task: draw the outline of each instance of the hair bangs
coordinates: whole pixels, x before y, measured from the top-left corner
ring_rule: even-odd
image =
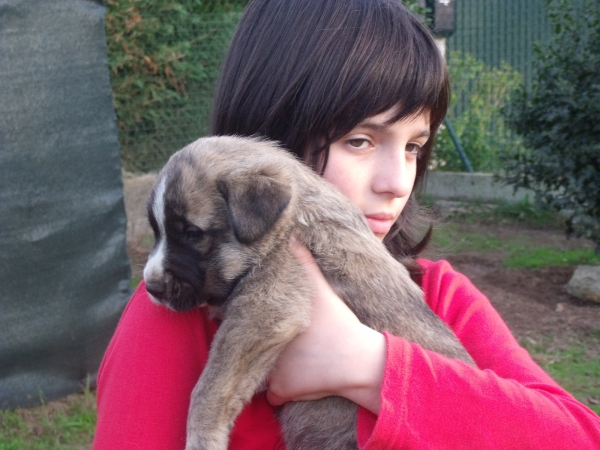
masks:
[[[350,0],[354,5],[344,17],[336,17],[338,30],[345,35],[345,39],[332,39],[331,44],[323,54],[317,56],[321,86],[311,115],[311,123],[306,123],[306,129],[310,129],[320,136],[317,153],[325,151],[331,143],[342,137],[358,124],[368,118],[392,109],[398,109],[389,123],[421,113],[430,113],[430,125],[432,137],[445,116],[449,101],[449,88],[446,69],[442,56],[428,30],[400,4],[390,0]],[[427,145],[421,157],[428,161],[432,145]],[[318,156],[322,167],[323,155],[311,155],[313,165]],[[347,39],[351,32],[354,38]]]

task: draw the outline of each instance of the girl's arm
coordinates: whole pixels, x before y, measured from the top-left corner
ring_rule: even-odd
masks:
[[[185,445],[185,433],[190,394],[206,361],[208,353],[208,336],[203,331],[203,325],[210,328],[210,323],[204,320],[199,310],[182,313],[173,313],[165,308],[156,306],[149,300],[143,283],[137,290],[125,310],[103,360],[99,373],[97,398],[98,418],[94,442],[94,450],[127,449],[183,449]]]
[[[486,448],[556,448],[567,449],[600,448],[600,418],[561,388],[533,361],[528,353],[519,345],[487,298],[476,289],[467,278],[456,272],[445,262],[435,263],[420,261],[427,271],[423,279],[423,287],[429,305],[453,330],[477,364],[475,368],[424,349],[403,339],[388,334],[386,373],[383,381],[381,410],[378,418],[363,410],[360,414],[359,430],[364,448]]]
[[[197,309],[183,313],[176,313],[151,302],[142,283],[135,292],[124,313],[106,353],[99,373],[97,398],[98,408],[98,418],[93,450],[138,449],[183,450],[185,446],[186,426],[190,395],[208,358],[209,348],[218,325],[215,321],[210,320],[204,309]],[[280,448],[281,436],[274,409],[268,404],[265,393],[259,393],[243,408],[230,435],[229,450],[258,450]]]
[[[426,350],[399,337],[385,334],[385,360],[382,371],[380,357],[371,359],[373,355],[380,355],[381,347],[376,338],[372,354],[363,355],[363,345],[357,345],[355,354],[350,347],[362,339],[368,340],[350,319],[346,325],[332,324],[346,319],[341,311],[311,325],[304,347],[302,336],[298,339],[298,346],[285,350],[272,377],[269,398],[278,404],[284,401],[315,398],[325,395],[342,395],[361,405],[357,432],[361,448],[369,449],[394,448],[475,448],[559,448],[563,449],[600,448],[600,418],[561,388],[532,361],[528,353],[520,347],[489,301],[463,276],[453,271],[447,263],[433,263],[422,261],[426,273],[423,279],[423,288],[429,305],[454,331],[479,366],[474,367]],[[320,303],[342,303],[320,285],[322,275],[309,268],[307,272],[315,285],[315,308],[321,311]],[[310,335],[325,336],[333,344],[314,346]],[[362,387],[363,396],[355,396],[357,380],[372,380]],[[343,362],[344,355],[356,361]],[[335,329],[337,333],[327,334],[327,329]],[[354,372],[348,372],[348,367],[354,367]],[[332,309],[343,308],[336,304]]]
[[[360,323],[358,319],[335,293],[325,279],[309,251],[304,246],[294,245],[293,250],[304,268],[314,293],[310,327],[286,346],[279,358],[275,370],[270,374],[267,398],[271,404],[277,406],[291,400],[312,400],[333,395],[345,397],[366,408],[375,414],[379,413],[381,384],[384,376],[386,347],[384,335]]]

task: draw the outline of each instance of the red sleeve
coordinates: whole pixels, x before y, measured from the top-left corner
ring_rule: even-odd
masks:
[[[182,449],[185,444],[185,431],[190,392],[197,381],[206,361],[210,339],[212,335],[211,324],[198,309],[185,313],[176,313],[155,305],[148,299],[143,282],[129,302],[105,355],[98,376],[98,419],[93,449],[100,450],[121,448],[134,449]]]
[[[138,449],[182,450],[185,445],[185,436],[190,394],[206,363],[210,344],[217,329],[217,323],[209,319],[202,308],[183,313],[176,313],[150,302],[143,283],[137,289],[124,312],[102,362],[98,378],[98,417],[93,450]],[[281,439],[280,430],[273,409],[266,400],[266,395],[262,393],[255,396],[238,417],[230,436],[229,449],[260,450],[267,448],[276,448]]]
[[[561,388],[538,366],[517,342],[487,298],[474,287],[467,278],[453,270],[447,262],[418,261],[427,270],[422,282],[426,300],[435,313],[450,326],[479,367],[474,367],[427,350],[403,339],[386,333],[387,357],[381,397],[381,410],[378,417],[360,408],[357,433],[361,449],[433,448],[438,449],[472,448],[477,449],[548,449],[552,448],[569,449],[600,448],[600,418]]]

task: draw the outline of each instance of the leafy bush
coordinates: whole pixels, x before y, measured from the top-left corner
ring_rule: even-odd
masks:
[[[585,0],[585,15],[569,0],[547,0],[548,14],[553,26],[553,35],[549,41],[536,47],[533,66],[535,73],[534,82],[530,91],[520,88],[514,96],[506,113],[511,127],[523,137],[525,148],[516,149],[504,158],[505,166],[504,180],[518,188],[528,188],[534,190],[540,204],[567,214],[567,234],[579,237],[583,236],[595,242],[600,252],[600,9],[594,0]]]
[[[426,3],[421,0],[402,0],[402,2],[412,13],[422,17],[425,22],[425,16],[428,10],[425,8],[424,3]]]
[[[105,20],[114,107],[117,113],[123,165],[129,171],[146,171],[158,169],[173,152],[206,132],[212,92],[222,58],[234,28],[239,18],[239,12],[247,1],[155,0],[108,0]]]
[[[494,172],[499,168],[499,154],[508,147],[518,145],[514,136],[507,128],[501,111],[511,92],[519,86],[521,75],[507,63],[503,63],[499,68],[490,67],[480,60],[471,55],[453,51],[448,57],[448,67],[453,95],[449,118],[460,142],[475,171]],[[465,170],[447,130],[443,125],[436,138],[435,149],[435,168],[439,170],[452,171],[461,171]]]

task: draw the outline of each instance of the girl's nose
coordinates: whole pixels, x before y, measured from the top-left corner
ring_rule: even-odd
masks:
[[[387,152],[383,152],[381,158],[379,158],[376,164],[373,181],[373,191],[379,194],[387,194],[391,195],[395,198],[402,198],[408,196],[412,192],[416,171],[416,161],[407,161],[404,145]]]

